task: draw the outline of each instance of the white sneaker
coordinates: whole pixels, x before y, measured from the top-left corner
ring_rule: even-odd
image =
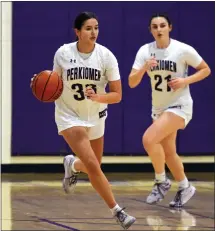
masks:
[[[195,187],[190,184],[189,187],[188,187],[184,189],[179,189],[177,192],[175,197],[173,201],[171,201],[169,205],[171,207],[179,207],[177,208],[181,207],[191,199],[195,193],[196,189]]]
[[[166,195],[169,190],[171,187],[171,181],[168,179],[167,179],[163,182],[159,182],[156,180],[155,179],[155,183],[153,187],[152,191],[147,198],[146,201],[149,204],[154,204],[159,202],[163,200],[165,195]]]
[[[77,177],[78,179],[79,172],[75,173],[76,172],[73,172],[71,167],[73,162],[75,161],[75,157],[72,155],[66,155],[68,156],[64,157],[64,165],[65,175],[63,181],[63,188],[65,192],[65,193],[69,193],[74,192],[75,187],[77,182]]]
[[[123,209],[126,209],[124,208],[122,209],[115,214],[114,216],[118,224],[120,224],[121,227],[126,230],[127,229],[136,221],[136,218],[131,216],[126,213],[125,213]]]

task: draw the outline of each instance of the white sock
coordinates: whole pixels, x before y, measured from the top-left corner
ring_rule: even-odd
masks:
[[[159,174],[155,173],[155,179],[160,182],[164,182],[166,179],[166,175],[165,170],[163,173]]]
[[[121,207],[117,204],[116,206],[111,209],[110,209],[112,213],[112,215],[115,215],[120,209],[121,211]]]
[[[187,178],[186,176],[185,179],[177,183],[179,183],[179,188],[182,189],[189,187],[189,182]]]
[[[76,160],[74,161],[73,162],[71,168],[74,173],[75,173],[79,172],[75,169],[74,163],[75,165]]]

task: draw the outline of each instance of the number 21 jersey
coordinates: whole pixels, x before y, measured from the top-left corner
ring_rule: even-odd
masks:
[[[198,54],[194,48],[184,43],[171,39],[168,47],[164,49],[160,49],[156,47],[156,42],[149,43],[141,47],[138,52],[133,66],[134,69],[139,70],[145,63],[149,58],[155,57],[158,64],[156,67],[153,67],[149,70],[147,72],[151,80],[152,94],[152,104],[154,108],[164,108],[170,105],[175,104],[185,104],[192,100],[190,93],[189,86],[174,91],[169,87],[167,83],[172,79],[179,77],[186,78],[188,74],[188,66],[191,66],[195,68],[201,63],[202,57]]]

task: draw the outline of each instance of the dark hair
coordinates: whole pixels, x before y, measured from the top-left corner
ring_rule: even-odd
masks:
[[[98,20],[97,16],[93,13],[91,12],[83,12],[79,14],[76,18],[74,22],[74,28],[80,30],[86,20],[94,18],[94,19]]]
[[[152,18],[161,17],[165,18],[168,23],[169,27],[170,25],[171,27],[172,23],[167,14],[161,13],[157,13],[152,15],[150,20],[149,23],[149,28],[151,24],[151,21],[154,19]]]

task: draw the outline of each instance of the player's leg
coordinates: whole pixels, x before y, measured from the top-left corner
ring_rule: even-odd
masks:
[[[177,193],[173,201],[170,202],[170,206],[173,207],[180,207],[186,203],[191,199],[195,192],[195,187],[190,184],[186,176],[184,171],[184,167],[181,159],[176,152],[176,138],[177,132],[174,132],[160,142],[164,150],[166,163],[168,167],[175,179],[178,183],[179,188]]]
[[[84,164],[87,170],[89,177],[90,180],[93,186],[104,199],[107,203],[110,208],[114,207],[116,204],[107,180],[103,174],[100,167],[99,163],[93,151],[86,131],[85,128],[81,127],[73,127],[62,131],[62,134],[64,138],[69,145],[70,147]],[[105,185],[102,188],[101,185]]]
[[[177,131],[170,134],[170,135],[164,138],[161,142],[165,155],[165,161],[167,165],[175,180],[179,182],[185,179],[186,176],[185,176],[183,164],[181,159],[178,155],[176,151],[176,141]]]
[[[96,157],[100,164],[101,164],[103,154],[104,142],[104,136],[105,124],[105,120],[101,120],[96,126],[88,128],[87,131],[91,146],[96,156]],[[76,172],[83,172],[87,173],[87,170],[81,160],[77,159],[74,162],[73,170]]]
[[[63,186],[65,193],[74,192],[75,187],[78,179],[78,177],[80,172],[83,172],[87,174],[87,170],[85,166],[81,160],[77,158],[72,155],[68,155],[64,158],[64,162],[65,176],[63,182]],[[103,120],[104,121],[99,121],[99,123],[95,126],[89,128],[85,128],[87,129],[88,138],[90,139],[90,143],[93,150],[99,162],[100,165],[101,163],[102,156],[103,154],[104,134],[105,121]]]
[[[67,155],[64,159],[65,177],[63,181],[63,186],[64,190],[66,193],[73,192],[75,192],[74,191],[78,178],[80,172],[84,172],[84,173],[88,174],[87,170],[85,166],[81,160],[77,158],[70,154],[71,155]],[[91,146],[100,165],[102,160],[103,150],[104,136],[100,137],[100,138],[93,140],[90,141]]]
[[[163,112],[161,116],[157,119],[154,122],[146,131],[143,136],[143,143],[144,147],[148,154],[152,162],[153,167],[155,171],[155,184],[151,193],[147,198],[147,203],[156,203],[162,200],[170,188],[172,183],[166,178],[165,169],[165,154],[161,144],[161,141],[172,133],[184,127],[184,119],[170,112]]]
[[[190,184],[184,172],[184,167],[182,162],[180,158],[176,152],[176,132],[171,134],[162,141],[162,146],[164,150],[166,159],[166,163],[171,172],[178,183],[179,187],[175,197],[173,201],[170,202],[170,206],[173,207],[180,207],[189,201],[195,193],[196,190],[195,187]],[[189,104],[185,105],[180,108],[175,108],[167,109],[167,111],[169,111],[182,118],[183,118],[185,124],[184,129],[192,118],[192,103]]]
[[[96,139],[90,140],[91,146],[94,152],[99,163],[100,164],[102,163],[102,159],[104,147],[104,135],[101,137]]]
[[[90,140],[90,143],[92,148],[99,163],[100,164],[101,164],[103,153],[104,136],[101,137],[94,140]],[[72,170],[75,172],[83,172],[87,174],[87,170],[85,166],[80,159],[75,159],[73,155],[70,155],[66,157],[69,158],[74,158],[74,161],[72,165]]]
[[[87,132],[85,128],[81,127],[73,127],[62,131],[62,135],[70,147],[76,154],[86,167],[91,184],[103,199],[111,210],[117,220],[123,228],[127,228],[135,222],[135,218],[130,216],[123,211],[117,204],[114,197],[109,183],[107,179],[101,170],[99,162],[96,157],[91,146]]]
[[[156,173],[158,173],[158,174],[163,172],[165,167],[165,156],[161,146],[161,141],[168,136],[179,129],[183,128],[184,126],[184,119],[170,112],[164,112],[158,119],[154,121],[154,122],[146,131],[143,136],[143,143],[144,147],[152,161],[152,163]]]

